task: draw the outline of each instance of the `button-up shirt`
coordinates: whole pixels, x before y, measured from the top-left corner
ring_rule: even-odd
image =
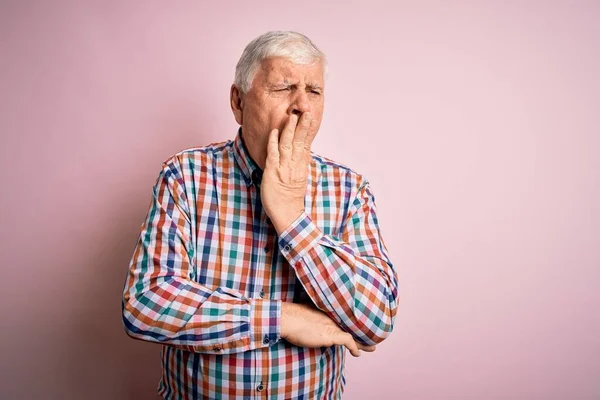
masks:
[[[161,344],[162,376],[158,385],[158,394],[167,399],[207,398],[212,399],[339,399],[346,384],[344,373],[345,348],[340,345],[316,348],[299,347],[281,338],[281,302],[308,303],[324,312],[357,341],[366,344],[378,344],[392,332],[397,306],[397,274],[390,260],[378,226],[374,195],[365,177],[345,166],[311,152],[304,212],[278,236],[261,204],[260,187],[262,171],[250,156],[240,129],[234,140],[183,150],[164,161],[153,188],[151,202],[131,259],[123,295],[123,320],[126,332],[132,337]]]

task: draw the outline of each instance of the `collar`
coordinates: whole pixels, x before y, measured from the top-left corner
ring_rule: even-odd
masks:
[[[240,127],[233,142],[233,154],[238,166],[241,171],[247,186],[249,186],[254,183],[260,184],[260,181],[262,177],[262,170],[251,157],[242,136],[242,128]]]

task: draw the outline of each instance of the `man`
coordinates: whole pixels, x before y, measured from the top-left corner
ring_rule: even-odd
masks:
[[[363,351],[371,351],[392,332],[397,302],[397,278],[378,228],[373,194],[366,178],[348,168],[311,152],[311,144],[318,131],[323,113],[325,56],[306,36],[293,32],[268,32],[249,43],[239,61],[230,94],[231,109],[240,128],[234,140],[181,151],[165,161],[153,189],[153,198],[131,261],[123,298],[123,319],[126,331],[133,338],[161,343],[163,372],[157,392],[165,399],[199,398],[220,399],[339,399],[345,387],[344,366],[346,348],[356,357]]]

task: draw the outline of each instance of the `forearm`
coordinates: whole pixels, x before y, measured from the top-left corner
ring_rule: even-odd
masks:
[[[124,287],[122,303],[122,316],[125,330],[131,337],[183,348],[189,351],[220,354],[238,352],[269,346],[278,340],[281,311],[280,304],[276,301],[247,298],[240,292],[224,287],[207,287],[198,283],[195,276],[199,273],[195,255],[195,241],[185,188],[181,185],[182,175],[178,161],[174,159],[169,164],[165,163],[153,189],[153,197],[129,266],[129,273]]]
[[[397,280],[392,265],[384,254],[375,252],[371,255],[361,254],[348,243],[340,241],[328,235],[323,235],[309,217],[305,215],[297,220],[284,234],[280,239],[281,251],[295,271],[298,278],[317,307],[325,312],[345,330],[350,333],[358,340],[366,344],[373,344],[381,342],[391,333],[396,312]]]
[[[280,336],[281,302],[274,300],[250,299],[235,291],[222,287],[212,290],[180,277],[171,277],[151,282],[145,289],[139,290],[133,285],[127,288],[123,297],[123,319],[126,331],[133,338],[179,347],[189,351],[218,354],[234,353],[268,346],[276,342]]]

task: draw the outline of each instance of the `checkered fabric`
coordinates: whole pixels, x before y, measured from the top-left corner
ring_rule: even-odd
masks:
[[[397,274],[390,260],[378,227],[374,197],[367,179],[345,166],[312,153],[304,213],[279,236],[262,207],[260,197],[261,170],[248,154],[240,128],[234,140],[184,150],[165,160],[154,186],[150,205],[131,259],[123,293],[122,314],[126,332],[132,337],[161,344],[162,374],[157,391],[164,399],[340,399],[346,383],[344,372],[345,348],[341,346],[314,348],[297,347],[280,337],[281,302],[311,303],[326,313],[343,329],[365,344],[378,344],[391,333],[397,309]]]

